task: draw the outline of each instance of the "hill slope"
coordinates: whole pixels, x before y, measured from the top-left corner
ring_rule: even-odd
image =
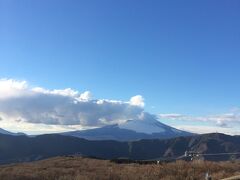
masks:
[[[131,142],[103,141],[91,141],[74,137],[59,135],[43,135],[34,137],[2,135],[1,133],[0,138],[0,163],[6,163],[27,161],[31,161],[50,157],[74,154],[79,154],[85,156],[92,156],[107,159],[121,158],[140,159],[156,159],[164,157],[175,157],[182,156],[186,150],[191,150],[203,153],[215,153],[236,152],[240,152],[240,137],[236,136],[229,136],[221,134],[210,134],[187,137],[180,137],[171,139],[159,140],[143,140]],[[209,156],[205,159],[214,160],[229,160],[230,156]]]
[[[201,162],[197,163],[180,161],[175,163],[168,163],[147,165],[131,164],[116,164],[105,160],[101,160],[77,157],[58,157],[32,163],[17,164],[8,166],[0,166],[0,180],[7,180],[54,180],[58,179],[67,180],[76,180],[101,179],[105,180],[112,179],[126,180],[125,179],[137,180],[139,179],[146,180],[150,179],[163,180],[177,179],[182,180],[190,179],[201,180],[205,179],[206,172],[210,172],[211,177],[217,180],[239,174],[240,165],[239,163],[223,162]]]

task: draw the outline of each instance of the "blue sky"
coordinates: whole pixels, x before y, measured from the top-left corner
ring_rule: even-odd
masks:
[[[240,72],[240,2],[236,0],[229,1],[225,0],[180,1],[176,0],[166,1],[150,0],[124,0],[120,1],[108,0],[90,0],[86,1],[78,0],[63,1],[63,0],[40,1],[22,0],[0,0],[0,77],[21,80],[26,80],[33,86],[40,86],[49,89],[61,89],[69,87],[81,91],[90,90],[96,99],[114,99],[126,101],[131,97],[138,94],[144,97],[146,111],[156,114],[182,114],[190,116],[204,116],[228,113],[240,106],[240,86],[239,82]],[[172,124],[177,124],[182,121],[162,120]]]

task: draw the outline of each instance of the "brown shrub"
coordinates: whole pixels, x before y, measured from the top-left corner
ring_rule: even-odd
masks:
[[[197,180],[204,179],[206,172],[210,172],[213,178],[218,180],[227,177],[240,174],[240,162],[231,163],[233,162],[207,162],[202,161],[198,162],[192,162],[178,161],[174,163],[166,163],[158,165],[153,164],[149,165],[129,164],[116,164],[106,160],[100,160],[77,157],[73,158],[65,157],[58,157],[50,159],[36,162],[11,165],[4,166],[0,166],[0,179],[3,180],[70,180],[97,180],[101,179],[118,180],[124,179],[125,180],[142,180],[146,179],[153,180],[157,179],[166,180]]]

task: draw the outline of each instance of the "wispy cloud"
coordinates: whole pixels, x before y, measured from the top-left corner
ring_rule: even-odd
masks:
[[[159,119],[163,119],[168,120],[166,119],[175,120],[187,121],[198,122],[209,122],[214,123],[217,125],[215,126],[226,127],[231,127],[231,125],[236,123],[239,124],[240,124],[240,110],[235,108],[235,109],[230,111],[230,112],[222,114],[211,115],[203,116],[192,116],[180,114],[159,114]]]
[[[181,130],[187,131],[200,134],[213,133],[223,133],[233,135],[239,135],[239,130],[236,128],[230,128],[215,126],[198,125],[197,126],[195,125],[176,125],[175,128],[177,128]]]

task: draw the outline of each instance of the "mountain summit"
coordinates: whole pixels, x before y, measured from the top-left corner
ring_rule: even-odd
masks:
[[[181,136],[187,136],[192,135],[191,133],[179,130],[172,127],[166,125],[162,123],[157,120],[156,116],[146,113],[144,113],[143,116],[138,119],[133,120],[129,120],[123,123],[105,126],[100,128],[91,129],[87,130],[75,131],[63,133],[63,135],[71,136],[88,139],[89,140],[107,140],[128,141],[133,141],[143,139],[163,139],[176,137]]]

